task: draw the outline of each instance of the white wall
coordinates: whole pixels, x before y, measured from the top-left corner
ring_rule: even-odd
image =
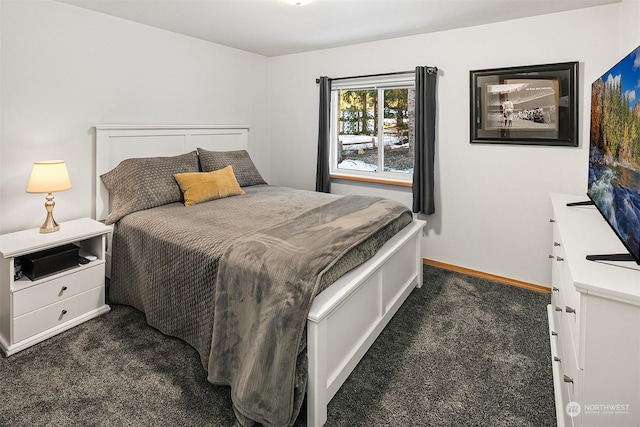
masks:
[[[625,0],[620,4],[619,15],[620,21],[619,25],[620,31],[620,38],[618,55],[620,59],[624,57],[640,45],[640,25],[638,25],[640,21],[640,1],[636,0]]]
[[[439,67],[436,172],[436,214],[428,217],[427,233],[423,241],[423,257],[524,281],[548,285],[550,278],[550,266],[547,257],[551,235],[549,192],[585,194],[587,182],[590,84],[618,60],[620,4],[611,5],[475,27],[300,54],[270,58],[269,69],[271,183],[314,189],[317,135],[317,89],[315,78],[321,75],[336,77],[413,69],[417,65],[431,65]],[[533,146],[473,145],[469,143],[469,70],[562,62],[580,61],[580,148]],[[339,193],[359,191],[356,185],[333,186]],[[401,202],[408,199],[404,188],[397,197]]]
[[[264,176],[268,179],[266,88],[267,61],[265,57],[233,49],[48,0],[28,1],[2,1],[1,26],[1,84],[0,185],[0,233],[41,226],[45,216],[44,195],[24,193],[33,160],[66,159],[73,189],[55,194],[55,218],[62,221],[92,214],[93,180],[93,138],[91,127],[96,124],[115,123],[147,124],[151,123],[250,124],[250,150]]]

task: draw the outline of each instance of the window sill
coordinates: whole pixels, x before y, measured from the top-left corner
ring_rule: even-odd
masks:
[[[356,181],[372,183],[388,185],[407,187],[412,188],[412,182],[379,178],[375,178],[344,174],[335,174],[333,173],[329,175],[331,179],[335,179]]]

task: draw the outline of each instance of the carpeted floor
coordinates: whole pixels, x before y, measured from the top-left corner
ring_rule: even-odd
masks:
[[[549,296],[425,266],[424,287],[415,290],[329,405],[328,426],[555,426],[552,376],[546,314]],[[179,340],[167,337],[147,326],[141,313],[126,306],[114,305],[111,312],[12,356],[0,358],[0,426],[232,426],[233,420],[229,388],[210,385],[195,350]],[[305,426],[304,412],[294,425]]]

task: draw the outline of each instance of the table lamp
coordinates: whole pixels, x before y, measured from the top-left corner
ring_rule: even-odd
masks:
[[[66,165],[64,161],[55,160],[57,161],[36,161],[33,166],[26,190],[27,193],[49,193],[46,197],[45,207],[47,211],[47,216],[44,223],[40,228],[40,233],[49,233],[58,231],[60,227],[53,218],[53,209],[55,205],[53,194],[51,193],[55,192],[67,190],[71,188],[71,184]]]

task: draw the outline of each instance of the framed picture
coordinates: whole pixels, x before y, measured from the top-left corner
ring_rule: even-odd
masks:
[[[470,98],[471,104],[470,115],[471,143],[526,144],[578,147],[578,94],[577,90],[578,70],[578,62],[562,63],[470,71]]]

